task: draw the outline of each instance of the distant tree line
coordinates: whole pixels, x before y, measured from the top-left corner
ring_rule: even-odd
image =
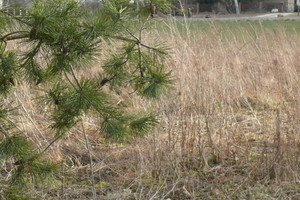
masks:
[[[222,3],[231,3],[235,0],[187,0],[187,2],[195,2],[203,4],[214,4],[219,2]],[[246,3],[255,2],[260,2],[265,0],[238,0],[238,2]]]
[[[219,3],[224,6],[229,13],[235,12],[235,7],[234,0],[186,0],[185,2],[188,4],[194,3],[207,4],[213,6]],[[262,2],[266,0],[238,0],[239,3],[247,3],[245,4],[253,3]]]
[[[0,0],[1,1],[3,6],[8,6],[17,8],[20,7],[27,7],[28,5],[28,4],[32,3],[32,1],[22,0]],[[104,1],[102,0],[78,0],[83,8],[91,8],[92,10],[96,10],[100,8]]]

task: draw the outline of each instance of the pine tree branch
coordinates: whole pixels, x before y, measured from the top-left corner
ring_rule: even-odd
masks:
[[[31,47],[23,55],[20,61],[21,67],[26,69],[30,79],[31,78],[34,82],[40,78],[40,64],[42,64],[41,69],[47,71],[52,69],[52,58],[56,56],[57,51],[62,48],[62,56],[67,55],[70,57],[61,58],[63,62],[68,62],[68,66],[59,73],[49,73],[49,78],[55,77],[61,78],[61,74],[66,77],[62,80],[66,82],[68,89],[72,90],[71,94],[75,93],[75,97],[66,106],[72,105],[71,113],[66,113],[68,116],[64,119],[64,105],[58,107],[59,111],[58,120],[56,121],[58,129],[62,127],[73,128],[80,119],[85,140],[85,144],[89,155],[90,173],[90,180],[92,184],[93,199],[96,200],[97,196],[95,185],[92,154],[93,148],[91,143],[89,143],[88,136],[82,118],[82,114],[81,110],[87,112],[91,109],[95,109],[99,113],[99,117],[116,119],[118,124],[112,126],[119,126],[122,128],[115,131],[123,130],[123,125],[126,126],[127,121],[122,111],[119,112],[118,108],[106,102],[105,98],[108,94],[100,92],[99,94],[91,95],[94,91],[94,87],[85,83],[77,73],[85,64],[83,59],[78,59],[78,65],[72,65],[66,60],[82,54],[76,54],[81,50],[84,55],[85,52],[92,54],[99,47],[91,48],[95,41],[105,39],[109,40],[120,41],[127,44],[124,49],[120,50],[121,54],[115,54],[120,56],[115,63],[109,63],[113,66],[117,64],[121,67],[126,67],[129,62],[134,58],[132,54],[138,59],[133,70],[134,75],[138,80],[142,80],[147,74],[146,68],[148,64],[151,65],[154,60],[148,58],[146,52],[148,48],[151,54],[155,51],[163,53],[158,46],[151,47],[142,43],[143,32],[148,26],[150,15],[146,18],[139,16],[139,24],[140,28],[135,32],[125,25],[121,33],[116,32],[118,27],[114,25],[122,21],[121,14],[125,9],[121,9],[117,18],[113,23],[108,19],[109,27],[104,26],[104,31],[100,31],[95,34],[82,30],[83,18],[72,19],[78,16],[78,11],[76,5],[72,3],[70,9],[60,5],[60,1],[51,1],[46,3],[41,2],[41,6],[35,7],[33,11],[38,11],[39,17],[44,17],[40,21],[33,14],[23,19],[0,9],[0,14],[10,19],[12,23],[16,23],[20,25],[14,28],[21,30],[4,35],[0,35],[0,41],[1,57],[9,40],[14,40],[25,39],[25,42]],[[36,153],[32,156],[20,159],[16,164],[24,165],[39,158],[50,148],[53,148],[55,143],[61,139],[63,139],[63,135],[57,135],[52,138]],[[43,23],[46,19],[43,15],[47,8],[47,15],[56,17],[57,12],[64,11],[62,20],[53,20],[53,22],[45,24],[45,34],[36,34],[36,27]],[[107,84],[114,80],[118,80],[122,81],[121,73],[118,69],[113,68],[99,84],[98,82],[97,90]],[[47,56],[41,62],[37,61],[37,57],[44,52]],[[4,137],[10,136],[0,123],[0,132],[4,132]],[[93,104],[90,106],[78,106],[72,107],[77,103]],[[64,183],[62,178],[62,197],[64,200]],[[41,134],[37,126],[28,114],[29,118],[33,123]],[[48,82],[48,73],[45,73],[45,81]],[[98,101],[102,101],[103,105],[96,105]],[[85,88],[87,92],[87,96],[83,96]],[[150,10],[153,5],[153,0],[151,0]],[[60,31],[60,28],[62,31],[56,35],[56,30]],[[65,50],[64,45],[71,47]],[[50,37],[46,34],[54,32]],[[28,27],[32,31],[25,31]],[[66,34],[71,37],[62,37]],[[22,29],[22,25],[26,27],[26,29]],[[62,91],[59,86],[58,92]],[[55,121],[57,116],[54,113]],[[85,39],[90,36],[90,40]],[[24,108],[26,114],[28,111]],[[141,75],[137,75],[140,71]],[[83,102],[86,98],[87,102]],[[119,7],[118,2],[116,7]],[[133,19],[133,22],[138,20]],[[62,115],[62,120],[59,119]],[[34,23],[39,22],[39,24]]]
[[[1,55],[0,53],[0,57],[2,57],[4,53],[7,46],[7,42],[4,40],[3,39],[0,46],[0,50],[2,50]],[[4,43],[4,47],[2,49],[2,47]]]
[[[128,42],[136,43],[138,41],[136,40],[130,39],[125,37],[113,35],[103,35],[103,36],[115,39]]]
[[[148,15],[148,16],[144,22],[143,23],[140,29],[140,35],[139,33],[140,37],[140,41],[141,43],[141,39],[142,31],[143,31],[145,26],[149,20],[151,15]]]
[[[58,137],[54,137],[54,139],[49,143],[47,147],[42,150],[38,155],[39,156],[33,157],[29,159],[28,160],[32,161],[38,159],[38,157],[45,153],[56,141],[62,137],[60,136],[56,136]],[[23,160],[19,160],[14,163],[15,165],[19,165],[23,162],[25,161]],[[1,127],[1,123],[0,125]]]
[[[156,51],[162,54],[166,54],[167,53],[157,48],[149,46],[143,43],[140,43],[140,45],[148,49],[150,49],[154,51]]]
[[[138,65],[140,73],[141,78],[145,78],[144,77],[142,66],[142,58],[141,45],[142,33],[143,27],[146,22],[149,19],[147,18],[148,19],[144,22],[139,31],[139,38],[133,34],[130,30],[123,25],[122,26],[128,34],[132,36],[135,40],[136,45],[137,43],[138,49],[138,54],[139,58]]]
[[[27,54],[28,57],[27,58],[20,67],[20,69],[24,67],[29,61],[34,59],[35,56],[39,51],[42,44],[42,40],[40,40],[36,46],[31,52]],[[26,59],[26,56],[25,57]]]
[[[122,26],[128,34],[132,36],[135,40],[135,41],[139,43],[140,41],[141,40],[132,33],[130,33],[132,32],[123,25]]]
[[[144,78],[144,75],[142,67],[142,52],[141,48],[142,38],[142,32],[145,25],[149,19],[150,18],[150,14],[144,22],[139,31],[138,45],[139,61],[139,67],[141,78]]]
[[[138,55],[139,53],[138,57],[139,55],[139,60],[138,65],[141,77],[141,78],[145,78],[144,77],[142,66],[142,57],[141,46],[139,42],[138,47]]]
[[[115,39],[123,41],[130,42],[138,44],[140,42],[135,39],[130,39],[125,37],[119,36],[104,35],[105,37],[109,37]],[[150,50],[156,51],[162,54],[166,54],[165,52],[157,48],[153,47],[152,47],[141,42],[140,45],[148,49],[152,49]]]
[[[100,84],[100,89],[108,83],[117,77],[117,73],[109,79],[103,79]]]
[[[40,152],[40,154],[42,154],[48,150],[53,144],[61,138],[61,136],[55,136],[57,137],[53,137],[55,138],[49,143],[47,147]]]
[[[7,137],[9,137],[9,134],[8,133],[2,125],[0,122],[0,127],[2,131],[3,134]]]
[[[6,40],[10,41],[8,40],[13,40],[24,39],[30,37],[27,35],[14,35],[6,37]]]
[[[77,91],[78,91],[78,89],[70,79],[67,74],[65,70],[64,69],[64,74],[66,78],[73,88]]]
[[[81,88],[81,86],[78,79],[77,78],[74,71],[72,65],[71,67],[71,72],[74,79],[79,88]]]
[[[28,33],[27,31],[15,31],[17,32],[12,32],[5,35],[0,38],[0,40],[6,40],[4,39],[9,40],[20,39],[25,38],[23,37],[27,35],[14,35],[16,34],[25,33],[29,34]]]

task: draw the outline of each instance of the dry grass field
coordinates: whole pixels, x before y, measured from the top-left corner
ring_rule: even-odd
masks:
[[[157,38],[168,46],[170,55],[167,61],[174,76],[174,89],[153,103],[138,97],[130,91],[123,91],[119,98],[122,103],[141,109],[150,108],[160,116],[160,124],[153,133],[145,138],[140,138],[128,144],[108,144],[102,139],[97,123],[92,116],[86,116],[84,120],[92,147],[95,173],[96,189],[100,199],[121,200],[139,199],[144,200],[164,199],[175,200],[200,199],[289,199],[293,200],[300,199],[300,53],[300,36],[296,30],[282,26],[275,26],[270,29],[256,22],[247,26],[231,24],[229,28],[214,22],[205,23],[206,31],[198,31],[189,24],[184,24],[180,27],[174,22],[159,22],[153,30],[145,35],[145,40],[150,44],[156,43],[152,38]],[[82,131],[79,127],[62,140],[55,144],[49,151],[49,159],[61,162],[64,170],[63,185],[59,183],[53,189],[31,192],[46,199],[70,199],[88,199],[91,195],[89,176],[89,160]],[[36,96],[40,91],[32,90],[27,84],[20,84],[10,98],[19,103],[18,119],[19,128],[29,133],[29,137],[39,146],[45,146],[53,136],[48,126],[47,107],[40,111],[44,107]],[[80,72],[88,77],[93,75],[97,66],[90,71]],[[107,48],[103,44],[103,56]],[[6,104],[10,104],[9,99]]]

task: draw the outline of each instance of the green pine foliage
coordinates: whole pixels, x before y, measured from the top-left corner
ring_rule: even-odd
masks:
[[[58,176],[59,164],[52,163],[48,163],[44,161],[38,161],[35,156],[34,156],[29,159],[16,161],[15,165],[17,166],[12,176],[11,181],[11,185],[20,189],[26,189],[31,186],[39,187],[52,186],[58,184]]]
[[[150,130],[151,130],[153,126],[155,126],[158,122],[157,118],[152,114],[145,115],[142,113],[135,116],[134,116],[132,121],[130,122],[129,126],[131,131],[137,135],[143,134],[144,135],[148,134]]]
[[[2,52],[2,55],[0,61],[0,94],[5,95],[6,95],[15,84],[15,79],[17,76],[17,60],[15,54],[12,52],[6,51],[8,52]]]
[[[133,114],[125,111],[123,106],[115,103],[114,95],[118,95],[120,90],[128,90],[133,91],[145,98],[154,99],[167,92],[172,86],[173,81],[171,71],[166,70],[167,49],[158,42],[154,45],[146,44],[143,39],[143,31],[151,26],[153,8],[154,4],[158,10],[165,12],[171,7],[168,1],[157,0],[140,2],[139,9],[127,0],[107,0],[97,12],[89,12],[89,10],[83,10],[78,2],[74,0],[57,0],[49,1],[37,0],[32,2],[27,16],[22,17],[14,16],[4,9],[0,11],[0,98],[6,98],[15,86],[24,82],[30,83],[32,87],[46,93],[38,99],[48,105],[50,122],[49,126],[54,134],[54,141],[62,138],[82,121],[82,117],[91,115],[98,118],[100,134],[109,142],[125,142],[148,134],[158,122],[155,115],[146,113]],[[26,199],[13,192],[17,188],[25,190],[29,188],[39,188],[47,182],[54,184],[59,169],[57,164],[44,162],[43,156],[48,147],[43,150],[37,150],[34,144],[19,131],[15,127],[13,121],[8,120],[7,104],[0,107],[0,159],[11,168],[10,180],[6,184],[10,184],[7,195],[15,195],[14,199]],[[103,41],[121,46],[112,51],[102,66],[98,78],[86,78],[78,75],[78,71],[97,66],[96,61],[101,54],[101,45]],[[13,50],[8,50],[7,44],[12,41],[17,41],[19,45],[27,46],[25,51]]]
[[[26,157],[31,156],[31,153],[33,153],[32,148],[33,147],[32,143],[22,136],[17,134],[12,136],[11,136],[4,139],[0,144],[0,154],[1,158],[6,159],[10,158],[14,158],[16,160],[22,159],[26,159]]]

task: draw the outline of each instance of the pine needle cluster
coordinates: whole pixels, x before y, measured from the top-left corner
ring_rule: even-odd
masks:
[[[76,0],[56,0],[50,1],[36,0],[30,5],[28,15],[20,17],[15,16],[6,9],[0,10],[0,98],[4,99],[15,86],[24,82],[30,83],[32,87],[41,90],[45,93],[40,99],[48,104],[51,121],[50,127],[54,134],[54,139],[50,145],[67,134],[71,129],[82,121],[82,116],[92,114],[99,118],[100,133],[110,142],[123,142],[149,133],[158,121],[152,113],[141,113],[135,114],[126,112],[122,106],[115,105],[113,95],[122,89],[132,90],[136,93],[150,99],[157,98],[172,86],[171,72],[166,70],[165,61],[167,54],[167,49],[159,44],[151,46],[143,42],[143,31],[151,25],[152,5],[163,11],[169,8],[169,2],[159,0],[139,2],[138,8],[127,0],[107,0],[97,12],[91,12],[82,8]],[[15,191],[15,188],[24,189],[31,187],[39,187],[46,181],[51,182],[55,181],[59,165],[45,162],[42,158],[44,153],[50,146],[41,151],[36,149],[24,133],[16,130],[14,121],[8,120],[9,113],[4,104],[0,109],[0,160],[12,169],[10,179],[6,184],[10,185],[7,191],[7,198],[13,194],[17,200],[18,194],[9,191]],[[95,66],[96,58],[100,55],[101,45],[103,41],[111,43],[118,42],[123,46],[116,51],[112,51],[101,68],[99,78],[89,79],[79,76],[77,72]],[[6,45],[12,41],[17,41],[26,47],[26,51],[8,50]],[[109,90],[104,90],[104,86],[108,86]]]

